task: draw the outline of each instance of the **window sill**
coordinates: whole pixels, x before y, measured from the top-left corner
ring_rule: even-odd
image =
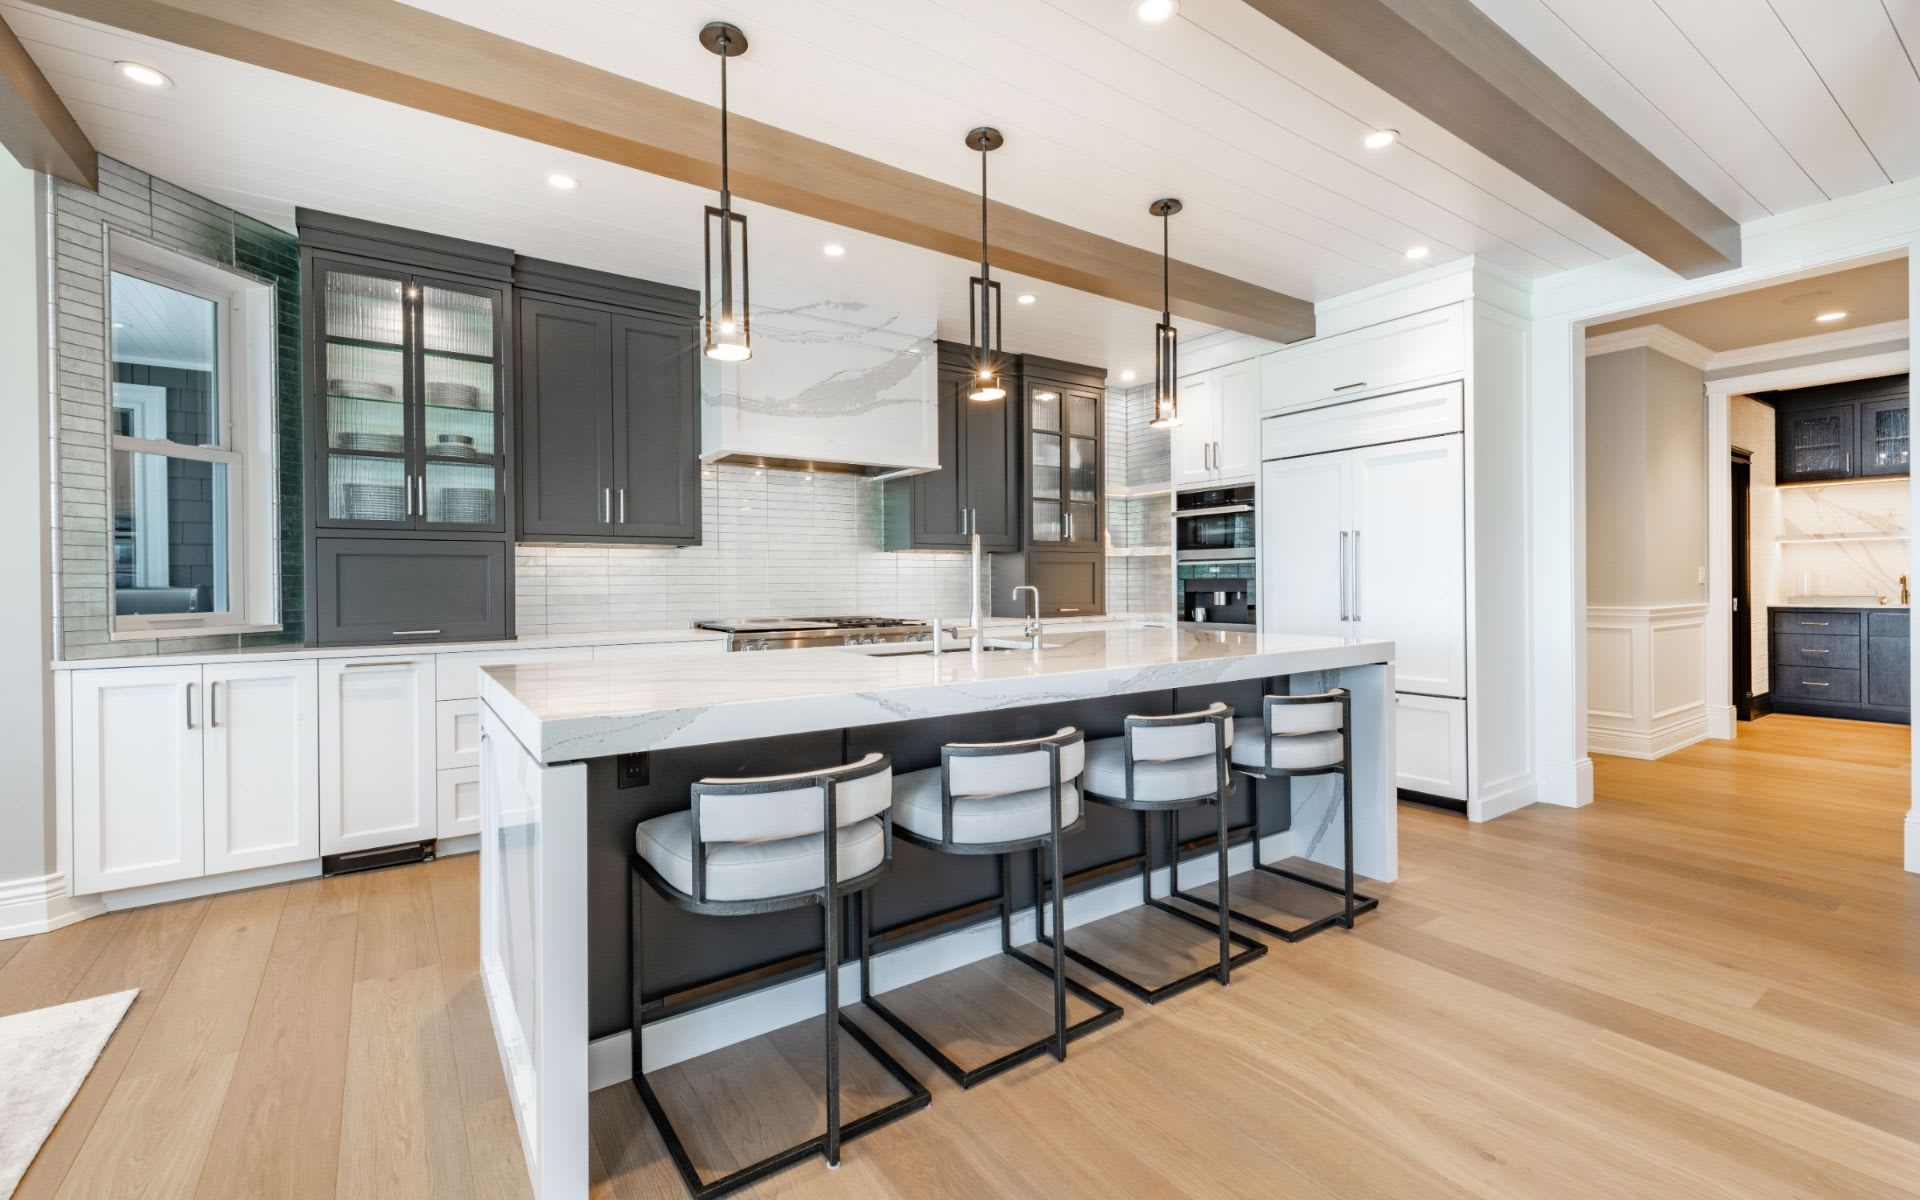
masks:
[[[284,632],[284,626],[278,623],[266,624],[232,624],[172,625],[149,627],[114,628],[109,635],[109,640],[113,642],[193,637],[232,636],[251,634]]]

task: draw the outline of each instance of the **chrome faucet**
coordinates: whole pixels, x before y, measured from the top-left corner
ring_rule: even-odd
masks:
[[[1041,630],[1040,614],[1041,606],[1040,594],[1038,588],[1032,585],[1022,585],[1013,589],[1012,595],[1017,599],[1022,592],[1031,593],[1030,608],[1024,620],[1023,633],[1032,643],[1031,649],[1039,649]]]

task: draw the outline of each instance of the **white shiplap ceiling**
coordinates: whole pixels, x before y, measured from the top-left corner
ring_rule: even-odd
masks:
[[[1009,136],[992,163],[995,198],[1114,238],[1157,249],[1159,228],[1144,206],[1164,194],[1187,202],[1173,229],[1176,257],[1308,299],[1322,300],[1473,253],[1530,277],[1627,254],[1627,246],[1237,0],[1184,0],[1176,20],[1154,27],[1134,19],[1131,0],[545,0],[410,0],[419,7],[710,103],[717,98],[717,63],[693,37],[707,20],[731,19],[747,30],[754,48],[731,72],[735,111],[965,188],[977,186],[977,159],[960,144],[966,128],[992,122]],[[698,282],[700,190],[381,102],[1,0],[3,13],[100,150],[285,227],[300,204],[512,246],[522,252],[692,285]],[[1920,81],[1908,56],[1917,0],[1479,0],[1475,2],[1716,203],[1743,221],[1920,173]],[[941,317],[943,333],[964,332],[964,262],[756,207],[755,291],[838,295]],[[1009,313],[1009,344],[1042,353],[1128,365],[1146,346],[1140,309],[1015,280],[1042,302]],[[178,81],[166,92],[139,91],[116,76],[111,63],[127,56],[154,63]],[[1399,129],[1399,145],[1370,152],[1359,141],[1374,126]],[[542,182],[555,169],[581,177],[581,191],[560,196]],[[818,251],[828,239],[849,246],[847,258],[829,263]],[[1432,249],[1424,263],[1404,257],[1415,244]]]
[[[1553,70],[1728,213],[1745,222],[1920,175],[1920,0],[1473,0],[1478,6]]]

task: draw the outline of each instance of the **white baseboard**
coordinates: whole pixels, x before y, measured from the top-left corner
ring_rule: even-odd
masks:
[[[820,975],[810,975],[650,1024],[646,1031],[644,1069],[650,1072],[821,1014],[824,996]],[[883,993],[1000,953],[998,919],[990,919],[874,956],[874,991]],[[1131,874],[1066,898],[1066,924],[1070,929],[1141,905],[1138,875]],[[592,1040],[589,1046],[589,1087],[595,1091],[631,1079],[631,1033],[623,1031]],[[1262,861],[1274,862],[1297,854],[1293,830],[1261,839]],[[1186,859],[1179,873],[1183,889],[1210,883],[1211,854]],[[859,964],[855,962],[842,964],[840,990],[844,1003],[853,1004],[859,995]],[[1229,873],[1238,874],[1253,869],[1252,846],[1244,843],[1229,851]],[[1030,941],[1035,933],[1031,908],[1013,917],[1014,942]],[[1166,894],[1167,872],[1165,868],[1153,872],[1155,894]]]
[[[1736,737],[1737,711],[1733,706],[1708,705],[1706,709],[1707,727],[1707,738],[1721,740],[1732,740]]]
[[[1644,760],[1655,760],[1708,738],[1708,715],[1703,705],[1663,722],[1650,731],[1589,728],[1589,748],[1591,752]]]
[[[1539,799],[1535,781],[1528,777],[1521,777],[1486,789],[1478,797],[1469,797],[1467,815],[1470,822],[1483,822],[1496,819],[1533,804]]]
[[[1538,773],[1534,796],[1534,802],[1561,807],[1576,808],[1587,806],[1593,802],[1593,766],[1591,758],[1584,757],[1574,762],[1558,764],[1551,768],[1543,767]]]
[[[96,898],[69,895],[64,874],[55,872],[43,876],[0,882],[0,941],[46,933],[76,923],[105,911]]]
[[[320,863],[317,859],[107,892],[95,898],[109,911],[140,907],[202,897],[316,877],[320,874]]]
[[[435,851],[436,857],[445,857],[478,852],[480,845],[480,834],[472,834],[437,839]]]

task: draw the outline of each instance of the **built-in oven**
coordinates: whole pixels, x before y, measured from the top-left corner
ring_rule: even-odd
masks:
[[[1253,485],[1183,492],[1177,495],[1173,511],[1175,555],[1182,562],[1217,561],[1253,558],[1255,542],[1255,510]]]
[[[1176,616],[1181,624],[1248,631],[1257,630],[1256,606],[1255,493],[1253,485],[1182,492],[1176,496],[1173,513],[1176,560]]]

